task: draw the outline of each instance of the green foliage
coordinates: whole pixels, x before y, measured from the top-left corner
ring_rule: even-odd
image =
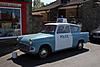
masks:
[[[33,5],[32,10],[33,10],[44,7],[46,6],[43,1],[42,3],[40,0],[34,0],[33,3]]]
[[[46,6],[42,1],[41,3],[41,7],[45,7]]]

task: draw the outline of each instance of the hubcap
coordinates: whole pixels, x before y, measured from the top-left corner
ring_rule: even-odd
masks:
[[[47,57],[48,53],[46,49],[42,49],[40,53],[40,57],[43,58]]]
[[[42,50],[41,55],[45,55],[47,53],[46,50]]]
[[[79,49],[82,49],[82,43],[79,43]]]

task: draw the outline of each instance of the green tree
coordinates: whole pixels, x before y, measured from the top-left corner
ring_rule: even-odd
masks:
[[[45,7],[46,5],[45,6],[44,2],[41,2],[41,7]]]
[[[33,11],[35,9],[41,8],[45,6],[44,2],[42,2],[39,0],[34,0],[33,3],[33,8],[32,6]]]

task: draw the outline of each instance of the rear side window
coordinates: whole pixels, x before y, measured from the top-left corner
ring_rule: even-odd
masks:
[[[80,29],[76,26],[71,26],[71,32],[73,33],[77,33],[79,30]]]

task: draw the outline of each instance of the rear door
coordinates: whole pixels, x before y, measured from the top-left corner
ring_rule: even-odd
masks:
[[[72,38],[73,40],[72,35],[70,32],[70,26],[66,25],[59,25],[61,26],[57,26],[57,30],[55,34],[55,50],[59,50],[72,47],[72,40],[73,42]]]

